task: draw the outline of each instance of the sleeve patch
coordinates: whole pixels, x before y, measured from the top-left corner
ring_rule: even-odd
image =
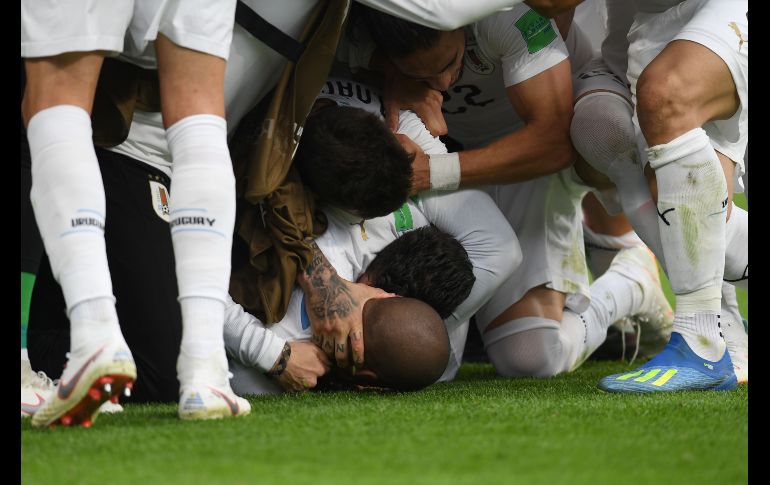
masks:
[[[515,25],[520,31],[527,45],[529,54],[535,53],[548,45],[555,39],[557,35],[549,20],[541,16],[534,11],[530,10],[518,20]]]
[[[413,220],[412,216],[411,211],[407,202],[402,205],[402,207],[395,211],[393,214],[395,221],[395,227],[398,234],[402,233],[413,229]]]

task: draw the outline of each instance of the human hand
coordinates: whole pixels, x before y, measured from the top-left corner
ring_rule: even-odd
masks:
[[[330,358],[334,358],[338,366],[343,368],[347,367],[351,357],[354,364],[360,367],[364,362],[363,311],[365,303],[372,298],[382,298],[396,296],[381,289],[362,284],[350,282],[336,275],[329,282],[329,289],[319,291],[325,298],[319,299],[310,297],[306,299],[313,335],[313,340],[325,353]]]
[[[414,158],[412,164],[412,169],[413,173],[410,194],[415,194],[421,191],[430,189],[430,174],[429,157],[411,138],[406,135],[400,134],[395,134],[404,149],[409,153],[414,153]]]
[[[291,353],[284,371],[278,376],[277,381],[285,391],[293,392],[298,392],[305,391],[316,386],[318,378],[330,370],[330,361],[320,348],[311,342],[289,342],[291,349]]]
[[[443,102],[443,96],[441,92],[431,88],[423,83],[407,78],[399,73],[391,71],[386,75],[383,90],[383,105],[387,125],[394,133],[398,127],[400,110],[412,110],[417,114],[433,136],[447,135],[448,129],[441,109]]]
[[[340,277],[322,253],[315,242],[311,242],[313,257],[307,268],[298,275],[298,281],[305,294],[305,303],[311,325],[314,343],[320,347],[329,358],[334,358],[338,366],[343,368],[347,367],[350,357],[355,365],[360,366],[364,363],[364,348],[362,318],[364,305],[369,299],[396,296],[380,289],[361,284],[352,283]]]

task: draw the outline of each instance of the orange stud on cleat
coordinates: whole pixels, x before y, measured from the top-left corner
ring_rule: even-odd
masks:
[[[92,422],[90,419],[86,419],[81,423],[83,427],[88,428],[90,428],[92,424]]]
[[[117,394],[112,396],[111,396],[109,400],[114,404],[118,404],[119,400],[119,396]]]
[[[70,426],[72,418],[69,416],[66,415],[61,417],[61,421],[62,425],[66,426]]]
[[[89,397],[93,400],[98,402],[101,398],[101,392],[96,388],[91,388],[88,393]]]

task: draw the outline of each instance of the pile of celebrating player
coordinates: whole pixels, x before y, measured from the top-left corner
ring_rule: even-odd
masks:
[[[118,401],[178,401],[180,419],[206,419],[248,415],[251,404],[242,396],[319,388],[414,390],[454,378],[461,363],[470,325],[476,324],[487,356],[500,376],[544,378],[575,370],[599,349],[650,359],[634,370],[602,378],[597,387],[607,392],[632,393],[733,389],[748,380],[748,336],[736,304],[735,287],[748,289],[748,212],[732,204],[733,193],[743,191],[748,130],[748,4],[747,0],[502,0],[432,2],[423,0],[284,0],[280,5],[264,0],[136,0],[115,6],[97,0],[22,1],[22,48],[25,70],[22,109],[22,305],[30,317],[22,339],[22,416],[32,416],[33,426],[91,425],[99,412],[121,411]],[[336,8],[345,24],[332,63],[300,131],[275,135],[300,138],[283,186],[258,204],[267,229],[260,240],[243,218],[245,177],[234,165],[236,149],[248,147],[274,125],[258,123],[273,95],[280,97],[292,55],[261,35],[274,28],[295,39],[324,15],[316,36],[305,44],[290,88],[300,100],[304,76],[315,68],[306,60]],[[115,99],[120,79],[102,85],[107,64],[155,78],[158,91],[129,106],[124,136],[117,145],[99,143],[97,86]],[[259,264],[254,243],[263,239],[283,264]],[[667,275],[676,298],[673,310],[662,290],[658,267]],[[315,230],[292,239],[285,229],[298,219]],[[254,284],[255,269],[285,284]],[[248,22],[255,15],[268,25]]]

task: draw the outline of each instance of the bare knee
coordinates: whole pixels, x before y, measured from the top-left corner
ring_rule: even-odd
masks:
[[[652,64],[642,72],[637,85],[637,110],[640,126],[648,143],[652,145],[664,143],[685,132],[700,125],[694,119],[693,115],[695,110],[688,108],[688,97],[685,83],[675,70],[669,70],[664,66],[660,67]]]

